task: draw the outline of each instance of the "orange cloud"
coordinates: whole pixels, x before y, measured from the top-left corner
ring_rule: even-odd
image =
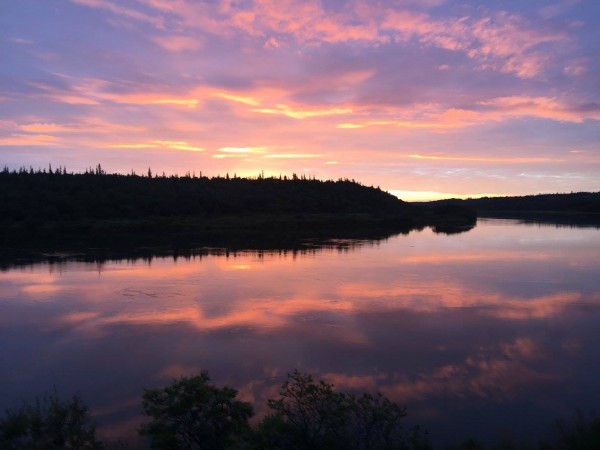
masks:
[[[125,148],[134,149],[157,148],[169,149],[178,150],[198,152],[203,152],[205,149],[202,147],[195,146],[183,141],[154,140],[146,143],[133,143],[111,144],[108,145],[109,148]]]
[[[199,103],[199,99],[187,98],[167,98],[145,97],[122,97],[118,99],[118,102],[131,103],[148,104],[169,105],[184,106],[189,108],[193,108],[197,107]]]
[[[24,131],[32,133],[38,133],[59,132],[63,132],[68,130],[68,128],[54,123],[31,123],[33,124],[21,125],[19,128]]]
[[[445,199],[458,198],[463,199],[472,198],[501,196],[502,194],[487,193],[471,194],[460,194],[443,192],[433,191],[422,191],[400,190],[389,190],[388,192],[405,201],[429,201],[441,199]]]
[[[350,114],[353,110],[349,108],[334,108],[312,109],[311,110],[295,108],[287,105],[280,104],[273,108],[261,108],[251,109],[250,111],[274,115],[282,115],[296,119],[304,119],[324,116]]]
[[[17,135],[19,134],[6,137],[0,137],[0,146],[53,146],[59,144],[59,138],[55,136],[49,135],[43,135],[39,134],[31,135]]]
[[[238,154],[242,155],[253,154],[260,154],[265,153],[266,147],[223,147],[219,148],[219,152],[231,154]]]
[[[265,158],[276,159],[299,159],[318,158],[322,156],[323,155],[304,153],[280,153],[276,154],[268,154],[264,156]]]
[[[337,128],[346,129],[355,129],[364,128],[366,125],[350,123],[341,123],[336,126]]]
[[[258,106],[262,103],[258,99],[251,97],[243,96],[225,92],[218,92],[213,95],[229,100],[236,102],[241,103],[252,106]]]

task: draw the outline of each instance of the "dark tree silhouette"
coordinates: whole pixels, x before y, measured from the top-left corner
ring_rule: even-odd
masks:
[[[550,213],[589,214],[600,214],[600,192],[576,192],[578,193],[550,194],[543,194],[523,196],[501,197],[486,197],[475,199],[468,199],[464,200],[454,199],[436,201],[431,203],[439,206],[448,205],[457,205],[466,206],[483,213],[498,213],[502,212],[525,213],[545,212]]]
[[[541,450],[560,450],[564,449],[577,450],[595,450],[600,449],[600,417],[596,416],[587,417],[583,412],[577,411],[573,419],[569,421],[561,420],[556,423],[557,439],[551,443],[543,443],[539,446]]]
[[[103,445],[95,438],[95,428],[89,416],[88,409],[83,403],[79,396],[73,396],[69,402],[62,401],[55,392],[38,399],[32,404],[25,402],[21,408],[7,412],[5,417],[0,420],[0,448],[8,450],[25,449],[37,450],[48,449],[101,449]]]
[[[269,400],[268,404],[273,413],[266,417],[259,426],[258,433],[261,448],[354,450],[413,449],[430,449],[426,433],[422,433],[417,429],[406,431],[401,423],[406,414],[406,409],[379,394],[374,396],[366,393],[359,396],[335,391],[333,385],[323,381],[314,382],[312,375],[294,371],[280,389],[278,399]]]
[[[223,450],[232,448],[251,431],[247,421],[253,414],[253,409],[251,404],[237,400],[237,390],[228,387],[218,388],[211,384],[207,373],[203,372],[199,375],[188,378],[181,378],[165,388],[144,390],[143,403],[144,412],[153,419],[141,427],[140,434],[148,437],[153,448],[174,450],[179,449]]]

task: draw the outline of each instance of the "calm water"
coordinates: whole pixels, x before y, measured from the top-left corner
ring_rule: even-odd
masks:
[[[163,386],[175,377],[208,370],[216,384],[230,384],[263,412],[266,399],[274,396],[286,373],[296,368],[327,379],[341,389],[378,390],[408,407],[408,422],[427,426],[435,443],[454,442],[473,435],[485,440],[508,434],[516,437],[546,435],[555,418],[569,418],[575,409],[600,412],[600,230],[523,225],[514,222],[486,220],[469,232],[448,236],[426,230],[377,242],[347,242],[303,252],[243,252],[227,255],[216,250],[188,259],[166,257],[133,261],[42,263],[0,271],[0,409],[18,406],[22,400],[56,387],[64,395],[79,392],[92,410],[102,436],[135,442],[143,387]]]

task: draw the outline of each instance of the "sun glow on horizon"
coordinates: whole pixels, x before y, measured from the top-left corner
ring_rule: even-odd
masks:
[[[434,201],[448,199],[472,199],[486,197],[499,197],[504,195],[502,194],[492,194],[488,193],[480,194],[460,194],[429,191],[420,191],[398,190],[389,190],[388,192],[402,200],[410,202]]]

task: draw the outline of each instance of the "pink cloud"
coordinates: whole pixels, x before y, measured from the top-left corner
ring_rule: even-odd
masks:
[[[32,133],[38,133],[59,132],[63,132],[68,130],[68,128],[54,123],[33,123],[31,124],[21,125],[19,128],[24,131]]]
[[[414,12],[414,4],[391,5],[369,3],[363,0],[347,3],[337,10],[326,9],[322,3],[316,0],[303,1],[293,0],[255,0],[245,3],[223,1],[212,4],[193,2],[189,0],[137,0],[155,13],[143,13],[136,9],[122,7],[106,0],[70,0],[79,4],[106,10],[123,17],[150,23],[159,29],[165,29],[165,14],[176,24],[175,29],[229,36],[238,33],[265,38],[264,44],[279,46],[286,37],[303,44],[358,42],[374,45],[390,42],[392,35],[397,42],[406,42],[414,38],[423,44],[463,53],[477,61],[481,68],[491,68],[523,78],[530,78],[541,74],[551,59],[551,54],[540,50],[539,45],[568,40],[568,36],[562,30],[544,29],[516,14],[490,11],[479,17],[464,16],[446,19],[436,19],[423,12]],[[198,50],[200,45],[192,36],[166,35],[155,40],[168,51]]]
[[[535,48],[541,44],[552,43],[567,40],[568,36],[563,32],[553,30],[549,31],[541,30],[518,15],[510,15],[501,11],[482,18],[462,17],[454,19],[434,20],[424,15],[408,15],[404,13],[390,16],[386,25],[400,33],[405,39],[415,35],[421,42],[448,50],[464,52],[468,57],[477,60],[482,68],[491,68],[507,73],[512,73],[522,78],[529,78],[539,75],[547,65],[551,56]]]
[[[481,397],[490,397],[500,399],[509,399],[534,385],[541,383],[550,384],[560,382],[561,374],[537,371],[532,366],[531,362],[544,357],[540,347],[535,341],[526,337],[520,337],[511,342],[500,343],[497,347],[481,348],[478,354],[468,357],[463,361],[456,364],[441,366],[420,374],[412,379],[404,376],[397,381],[382,388],[383,393],[393,398],[398,398],[404,400],[419,400],[432,395],[449,395],[460,397],[475,395]]]
[[[567,39],[566,35],[555,30],[549,31],[543,31],[535,28],[529,23],[516,15],[511,15],[501,12],[491,17],[481,19],[471,25],[473,38],[480,43],[472,49],[477,58],[485,62],[491,59],[491,64],[500,68],[501,71],[512,73],[524,78],[529,78],[537,75],[542,71],[550,55],[535,51],[536,46],[546,43],[553,43]]]
[[[59,144],[59,138],[55,136],[43,134],[36,134],[28,135],[20,134],[17,134],[4,137],[0,137],[0,146],[53,146]]]
[[[343,129],[356,130],[375,127],[387,127],[413,129],[422,128],[440,132],[448,130],[480,125],[491,122],[500,122],[511,119],[527,117],[539,118],[561,122],[581,123],[586,120],[600,120],[600,108],[585,108],[567,104],[557,98],[552,97],[508,96],[494,98],[477,102],[469,108],[446,107],[442,105],[430,104],[417,104],[403,108],[356,108],[356,113],[350,116],[351,120],[336,124],[337,128]]]
[[[499,119],[507,117],[515,117],[530,116],[553,120],[579,123],[587,119],[600,120],[600,108],[586,110],[583,108],[578,109],[570,106],[553,97],[509,96],[511,97],[501,97],[486,101],[481,101],[479,104],[485,107],[489,107],[493,112],[488,113],[492,116],[496,115]]]
[[[45,122],[41,120],[19,124],[13,123],[12,129],[23,131],[30,133],[52,133],[60,135],[63,134],[86,133],[115,134],[113,133],[124,132],[130,133],[135,132],[141,132],[146,129],[140,126],[136,126],[119,123],[114,123],[94,117],[79,117],[75,120],[71,120],[67,122],[58,123],[52,122]]]
[[[195,51],[201,49],[203,45],[202,40],[196,37],[177,35],[157,36],[151,38],[154,42],[167,51],[177,53],[188,51]]]

